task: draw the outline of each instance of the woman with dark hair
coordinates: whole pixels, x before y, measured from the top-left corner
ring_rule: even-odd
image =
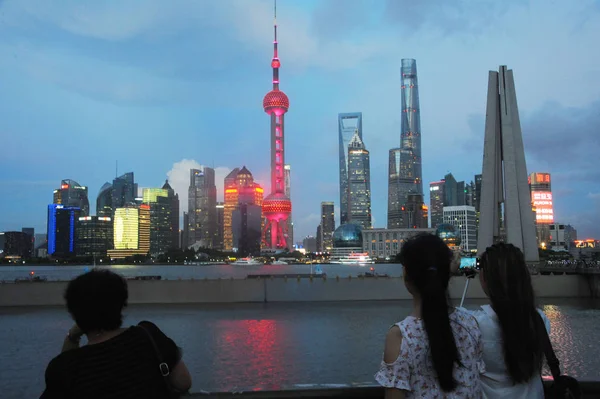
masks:
[[[88,399],[169,398],[173,391],[185,392],[191,387],[191,377],[181,357],[181,352],[174,342],[169,338],[153,323],[145,321],[134,327],[122,328],[122,311],[127,306],[128,290],[126,281],[118,275],[106,270],[94,270],[77,277],[68,284],[65,294],[67,308],[76,323],[68,332],[63,343],[62,352],[49,363],[45,373],[46,389],[40,398],[48,399],[84,398]],[[79,347],[82,335],[87,335],[87,345]]]
[[[532,399],[545,397],[540,376],[543,358],[543,350],[541,341],[544,325],[549,333],[550,327],[549,321],[542,311],[536,308],[530,273],[521,250],[513,245],[500,243],[487,248],[480,258],[480,282],[491,303],[472,313],[476,317],[482,333],[484,345],[484,359],[487,371],[482,375],[481,382],[485,398],[523,398]]]
[[[451,273],[451,268],[456,266],[453,253],[439,237],[427,234],[415,237],[404,244],[399,255],[399,260],[402,264],[405,285],[413,297],[413,313],[393,326],[387,334],[383,359],[380,370],[375,376],[378,383],[386,388],[386,399],[407,398],[481,398],[479,376],[485,369],[482,359],[482,347],[481,336],[475,318],[464,310],[452,308],[449,303],[447,289]]]

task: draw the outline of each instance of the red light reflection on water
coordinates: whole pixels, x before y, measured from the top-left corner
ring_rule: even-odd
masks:
[[[217,339],[219,348],[215,348],[223,355],[221,359],[224,363],[218,365],[226,367],[230,363],[229,369],[235,369],[238,374],[243,374],[243,376],[229,375],[221,375],[219,383],[234,388],[250,389],[256,391],[267,389],[277,390],[282,388],[281,383],[281,376],[283,368],[289,366],[284,352],[281,347],[281,339],[285,335],[276,320],[257,320],[246,319],[242,320],[222,320],[218,322],[218,328],[220,335]],[[252,386],[241,386],[240,381],[253,381]]]

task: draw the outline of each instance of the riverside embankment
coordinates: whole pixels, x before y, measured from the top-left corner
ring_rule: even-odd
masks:
[[[235,303],[329,301],[366,301],[411,299],[401,277],[383,278],[330,277],[324,278],[291,278],[243,279],[162,280],[150,281],[129,281],[129,304],[138,304]],[[39,282],[37,283],[20,283],[0,284],[0,306],[31,306],[60,305],[64,304],[63,295],[67,282]],[[590,297],[590,283],[583,275],[533,275],[532,280],[537,296],[543,298],[567,298]],[[460,300],[465,286],[465,278],[457,277],[451,280],[449,290],[451,298]],[[479,281],[476,277],[470,281],[467,297],[474,299],[486,298]]]

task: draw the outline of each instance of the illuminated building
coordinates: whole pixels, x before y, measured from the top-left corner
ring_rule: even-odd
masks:
[[[224,230],[224,209],[225,207],[223,202],[218,202],[216,206],[216,210],[217,230],[214,248],[217,249],[223,249],[224,243],[223,244],[224,236],[223,238]]]
[[[58,204],[49,204],[48,208],[47,226],[48,250],[47,254],[56,257],[68,257],[75,254],[75,236],[76,222],[81,214],[80,208]]]
[[[15,259],[27,259],[32,257],[33,253],[32,237],[28,233],[14,231],[0,232],[0,258]]]
[[[531,195],[531,201],[535,216],[537,242],[539,247],[546,247],[550,245],[551,236],[550,229],[550,225],[554,224],[553,203],[551,188],[551,177],[549,173],[531,173],[528,177],[528,182]]]
[[[291,165],[287,164],[284,166],[285,178],[285,194],[291,201]],[[294,240],[294,235],[293,222],[291,213],[290,213],[287,220],[287,226],[288,232],[287,245],[286,247],[292,249]]]
[[[150,250],[150,206],[147,204],[143,204],[138,207],[131,206],[129,207],[116,208],[114,218],[113,229],[114,249],[108,251],[108,255],[113,259],[120,259],[135,255],[147,255]]]
[[[461,249],[468,252],[476,251],[477,247],[477,219],[475,207],[464,205],[460,206],[451,206],[443,208],[443,213],[444,223],[452,225],[456,228],[460,235],[461,241]]]
[[[350,142],[356,133],[362,141],[362,112],[353,112],[351,113],[342,113],[338,114],[338,128],[339,150],[339,168],[340,216],[340,224],[344,224],[349,221],[348,208],[348,198],[349,194],[348,179],[348,149]]]
[[[444,193],[445,186],[445,182],[442,178],[442,180],[430,183],[429,192],[430,190],[430,207],[429,207],[431,215],[431,228],[436,228],[438,225],[443,223],[443,211],[445,194]]]
[[[76,224],[75,235],[76,239],[75,252],[77,256],[96,257],[102,257],[106,256],[109,249],[112,249],[113,237],[113,225],[111,217],[107,216],[83,216],[78,218]]]
[[[406,202],[401,208],[403,215],[401,228],[408,228],[419,229],[428,227],[428,207],[424,204],[422,195],[418,194],[408,194]]]
[[[321,202],[321,221],[319,235],[318,233],[319,241],[318,239],[319,246],[317,246],[317,250],[321,252],[329,252],[333,247],[333,234],[335,230],[334,202]]]
[[[112,217],[112,212],[113,208],[112,203],[112,184],[107,182],[101,188],[97,197],[96,204],[96,212],[97,216],[108,217]]]
[[[419,234],[427,233],[432,234],[435,229],[422,228],[424,229],[389,229],[375,228],[362,231],[362,251],[367,253],[371,258],[378,259],[394,258],[400,252],[402,245],[410,238]]]
[[[403,203],[400,199],[400,152],[401,154],[400,148],[394,148],[389,150],[388,177],[388,198],[387,221],[387,227],[388,229],[400,227],[402,218],[401,209]]]
[[[87,216],[89,212],[88,188],[79,184],[79,183],[71,179],[61,180],[61,185],[59,189],[54,190],[53,197],[53,203],[63,205],[67,207],[75,207],[80,208],[82,216]]]
[[[317,252],[323,252],[322,237],[322,226],[320,223],[317,227],[316,234],[316,242]]]
[[[238,248],[234,244],[234,228],[239,232],[241,228],[237,223],[234,227],[233,215],[234,211],[239,208],[241,204],[263,206],[263,202],[264,190],[259,184],[255,183],[251,173],[244,165],[241,169],[237,168],[232,171],[225,179],[225,200],[223,212],[223,231],[224,249],[230,251]],[[253,243],[247,243],[246,247],[254,247]],[[252,215],[256,214],[251,210],[251,221],[253,220]],[[253,229],[256,227],[251,224],[249,228]],[[241,222],[242,219],[237,219],[236,222]]]
[[[212,248],[217,234],[216,201],[215,169],[201,165],[200,169],[190,169],[190,184],[188,194],[189,242],[188,240],[188,246],[194,245],[208,248]]]
[[[423,195],[422,180],[421,137],[420,112],[417,71],[416,62],[414,59],[402,59],[401,64],[401,88],[402,106],[401,123],[400,156],[399,197],[402,205],[405,205],[409,194],[418,194]],[[402,217],[406,216],[402,213]],[[407,223],[400,223],[403,225]]]
[[[475,179],[474,186],[475,184],[474,193],[474,204],[471,206],[475,206],[475,207],[478,213],[480,212],[481,193],[482,179],[482,174],[477,174],[475,175]]]
[[[496,242],[505,242],[510,243],[521,249],[527,262],[539,262],[539,253],[536,243],[536,235],[533,212],[531,210],[531,198],[527,184],[527,170],[513,74],[506,66],[501,66],[499,72],[489,71],[482,174],[480,212],[480,219],[477,248],[480,253]]]
[[[137,196],[137,185],[134,181],[134,176],[133,172],[129,172],[118,177],[113,180],[111,196],[113,214],[116,208],[120,208],[129,205],[134,204]]]
[[[284,174],[285,154],[284,116],[289,108],[289,100],[286,94],[279,89],[279,69],[281,65],[278,55],[277,28],[276,17],[274,23],[274,51],[271,65],[273,74],[272,81],[272,90],[266,94],[263,100],[264,111],[270,116],[271,160],[271,192],[264,200],[262,206],[262,213],[266,220],[265,226],[262,234],[264,247],[271,250],[288,248],[289,238],[287,222],[292,210],[292,205],[290,199],[285,193],[285,178]]]
[[[172,215],[173,211],[172,207],[173,203],[169,194],[169,190],[165,188],[143,188],[143,203],[149,205],[150,215],[150,255],[156,255],[163,254],[173,247],[172,221],[173,221]]]
[[[371,202],[370,179],[370,162],[369,153],[356,130],[348,146],[348,212],[347,216],[350,223],[358,224],[364,229],[371,228]]]

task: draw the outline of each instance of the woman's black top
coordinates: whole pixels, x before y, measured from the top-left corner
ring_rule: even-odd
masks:
[[[131,399],[135,398],[160,399],[167,397],[167,388],[159,370],[158,357],[148,336],[140,327],[135,326],[106,341],[61,353],[50,362],[45,373],[46,388],[40,399],[101,399]],[[180,352],[175,343],[150,321],[140,322],[151,334],[164,360],[172,371],[180,359]]]

